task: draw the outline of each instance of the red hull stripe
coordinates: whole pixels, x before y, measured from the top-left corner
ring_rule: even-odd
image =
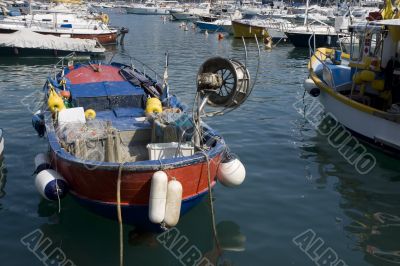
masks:
[[[70,80],[71,84],[94,83],[101,82],[124,81],[123,77],[119,74],[119,68],[114,66],[106,65],[92,65],[93,67],[85,65],[71,71],[65,76]],[[99,69],[99,71],[95,71],[95,69]]]
[[[79,198],[96,203],[109,204],[114,205],[118,204],[116,200],[111,202],[104,202],[90,199],[78,194],[77,193],[73,191],[69,191],[70,193]],[[208,187],[201,191],[200,191],[196,194],[192,196],[184,198],[182,198],[182,201],[186,201],[194,198],[198,196],[208,192]],[[121,202],[121,205],[124,206],[133,206],[131,205],[140,206],[148,206],[148,204],[134,204],[125,202]],[[211,186],[212,187],[214,187],[216,185],[216,181],[212,181]]]
[[[81,197],[96,201],[112,203],[116,202],[116,198],[118,171],[97,169],[91,170],[87,169],[83,164],[79,165],[69,163],[69,162],[56,157],[52,152],[52,162],[54,168],[66,179],[71,190]],[[195,164],[172,169],[165,170],[170,180],[175,179],[181,183],[183,188],[183,193],[182,198],[185,199],[198,195],[208,189],[208,167],[206,162],[201,162]],[[154,171],[143,172],[127,171],[122,171],[121,196],[121,200],[122,204],[137,205],[148,205],[151,180]],[[218,165],[221,157],[217,156],[210,160],[210,175],[212,183],[215,179]]]

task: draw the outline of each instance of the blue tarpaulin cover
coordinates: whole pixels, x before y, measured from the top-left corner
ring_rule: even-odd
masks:
[[[143,95],[144,91],[142,88],[134,86],[127,81],[122,81],[116,82],[115,81],[111,82],[85,83],[81,84],[71,84],[69,88],[72,98],[92,97],[109,96],[137,95]]]

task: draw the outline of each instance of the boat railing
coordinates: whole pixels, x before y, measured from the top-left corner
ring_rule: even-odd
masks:
[[[129,58],[130,62],[129,62],[132,69],[136,69],[140,71],[145,75],[149,77],[154,81],[158,83],[160,79],[161,80],[162,80],[162,76],[159,75],[154,69],[135,57],[129,56]],[[148,74],[151,73],[150,75]]]
[[[316,48],[316,39],[314,31],[309,38],[309,45],[310,59],[310,63],[313,56],[322,64],[323,68],[323,71],[327,71],[328,74],[329,72],[331,83],[332,84],[330,84],[335,91],[336,89],[336,88],[333,74],[331,68],[328,67],[324,59],[323,61],[316,53],[317,52]],[[318,53],[321,55],[325,56],[325,58],[329,58],[329,55],[325,54],[321,51],[319,49]]]

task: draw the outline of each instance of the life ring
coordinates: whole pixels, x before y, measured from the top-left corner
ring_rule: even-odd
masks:
[[[85,118],[88,120],[92,120],[96,118],[96,112],[92,109],[88,109],[83,113],[85,114]]]

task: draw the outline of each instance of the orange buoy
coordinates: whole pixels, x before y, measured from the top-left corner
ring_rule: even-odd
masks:
[[[65,90],[61,90],[60,93],[61,96],[67,99],[69,99],[71,95],[70,92],[70,91]]]

